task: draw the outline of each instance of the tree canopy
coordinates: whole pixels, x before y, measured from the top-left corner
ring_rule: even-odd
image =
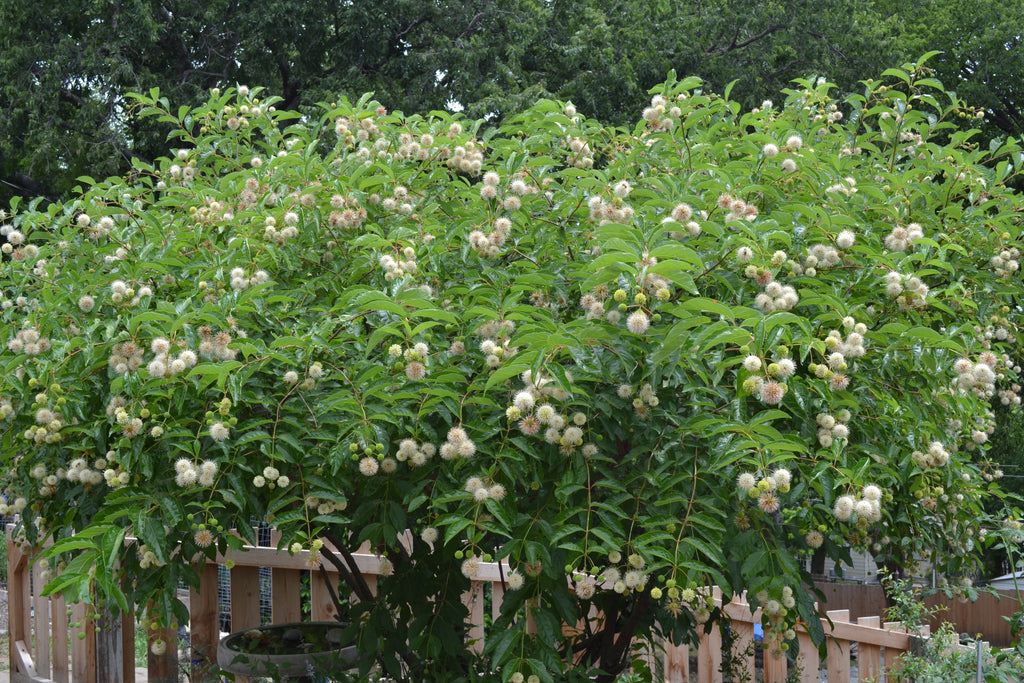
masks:
[[[699,76],[718,92],[737,79],[733,98],[750,108],[798,77],[822,74],[845,91],[856,89],[858,80],[932,49],[946,51],[934,65],[942,79],[991,114],[992,133],[1020,135],[1022,127],[1020,93],[1022,66],[1014,0],[891,2],[828,0],[810,6],[803,0],[686,3],[633,0],[513,0],[341,2],[337,0],[272,0],[260,3],[219,0],[204,3],[128,0],[117,2],[73,0],[57,3],[4,3],[0,8],[0,197],[67,196],[79,176],[105,177],[127,171],[131,158],[155,159],[169,129],[135,117],[126,93],[157,87],[175,102],[197,101],[211,88],[241,83],[266,86],[283,97],[284,108],[299,109],[371,91],[390,109],[424,112],[459,105],[470,115],[500,118],[523,110],[540,96],[575,102],[579,110],[609,123],[624,124],[641,105],[647,89],[662,80],[670,69]]]
[[[1024,152],[1016,141],[984,146],[953,122],[971,110],[920,61],[893,69],[843,101],[825,79],[803,79],[767,104],[747,109],[692,77],[668,76],[627,128],[592,119],[570,103],[545,99],[495,125],[440,111],[425,115],[392,112],[369,96],[323,104],[313,114],[284,109],[282,100],[258,88],[226,87],[192,108],[148,91],[133,100],[141,115],[173,130],[173,146],[152,164],[137,159],[125,177],[83,180],[84,190],[64,203],[18,202],[2,221],[0,393],[0,453],[8,470],[0,513],[19,513],[26,544],[54,540],[40,560],[51,590],[94,603],[147,605],[147,624],[169,625],[184,610],[175,593],[180,582],[197,583],[196,564],[253,536],[251,520],[268,520],[281,534],[280,546],[339,569],[338,605],[362,651],[403,681],[498,672],[502,681],[563,680],[575,664],[583,679],[611,682],[629,664],[634,638],[687,638],[722,613],[709,598],[714,584],[763,608],[767,648],[777,656],[796,645],[796,622],[821,630],[804,560],[818,550],[839,561],[859,547],[907,568],[923,557],[963,596],[1006,515],[984,507],[1001,496],[998,466],[985,455],[996,422],[991,405],[1019,406],[1021,194],[1009,187],[1024,171]],[[461,648],[462,595],[488,559],[501,560],[508,592],[483,653]],[[385,569],[373,594],[346,552],[367,543]]]

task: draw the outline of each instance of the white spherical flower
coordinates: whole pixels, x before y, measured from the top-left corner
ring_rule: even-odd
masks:
[[[512,569],[506,576],[506,583],[509,589],[514,590],[520,589],[524,583],[524,578],[518,570]]]
[[[768,143],[763,146],[762,151],[763,155],[769,158],[777,156],[779,152],[779,149],[777,145],[773,143]]]
[[[838,246],[843,249],[848,249],[854,245],[856,236],[854,232],[850,230],[843,230],[837,237],[836,241]]]
[[[229,427],[222,422],[219,421],[214,423],[210,427],[210,435],[215,441],[222,442],[227,439],[230,433]]]
[[[790,486],[792,478],[791,472],[787,469],[783,468],[779,468],[774,472],[773,477],[775,483],[778,487],[783,488]]]
[[[836,500],[833,511],[836,518],[840,521],[846,521],[850,519],[855,509],[855,501],[850,495],[843,495]]]
[[[863,487],[862,495],[865,500],[872,501],[879,501],[882,496],[882,490],[876,485],[870,484]]]
[[[170,349],[170,342],[166,338],[158,337],[151,342],[151,349],[154,354],[160,355],[167,354]]]
[[[522,412],[525,413],[532,411],[535,404],[534,396],[528,391],[520,391],[515,396],[512,404]]]
[[[784,379],[790,377],[795,373],[796,367],[794,361],[788,358],[784,358],[777,361],[776,365],[778,366],[777,377]]]
[[[743,365],[746,370],[751,373],[756,372],[761,369],[762,364],[761,359],[754,355],[747,355],[743,362]]]
[[[649,328],[650,322],[646,314],[641,311],[636,311],[627,318],[626,325],[630,332],[639,335],[646,333]]]
[[[158,378],[164,376],[167,371],[167,367],[164,362],[156,358],[147,365],[147,370],[150,376]]]
[[[756,479],[752,473],[744,472],[737,477],[737,484],[741,490],[745,492],[751,490],[756,484]]]

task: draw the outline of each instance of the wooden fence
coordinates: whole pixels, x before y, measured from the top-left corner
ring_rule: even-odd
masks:
[[[12,683],[127,683],[135,680],[133,614],[122,615],[120,623],[96,625],[84,605],[73,606],[69,614],[62,598],[41,597],[40,569],[32,564],[33,555],[8,538],[9,623],[11,677]],[[851,651],[856,644],[859,680],[883,681],[910,645],[910,636],[896,623],[882,624],[878,616],[850,621],[849,610],[828,611],[821,619],[829,640],[824,661],[805,631],[798,631],[799,650],[792,663],[769,656],[763,657],[763,680],[767,683],[780,683],[786,679],[788,666],[798,666],[802,683],[818,683],[820,671],[827,672],[828,682],[851,681]],[[301,621],[300,580],[308,558],[304,552],[293,556],[273,548],[251,547],[217,558],[230,566],[230,609],[232,630],[260,626],[260,567],[270,568],[272,622]],[[658,679],[667,683],[714,683],[722,680],[722,632],[717,628],[703,635],[692,659],[689,647],[648,643],[645,657]],[[200,570],[200,587],[189,592],[192,680],[219,680],[213,672],[219,636],[218,564],[208,563]],[[462,599],[469,610],[468,635],[479,649],[486,638],[484,612],[487,601],[496,615],[502,603],[503,584],[497,563],[482,563],[479,577]],[[753,677],[755,624],[760,623],[760,610],[751,613],[749,606],[738,597],[724,606],[733,640],[733,656]],[[149,635],[171,644],[164,656],[149,655],[147,679],[151,683],[178,683],[176,631]],[[335,608],[322,581],[311,581],[310,619],[332,620]],[[356,563],[372,589],[380,572],[380,559],[373,554],[355,553]],[[97,663],[97,638],[106,638],[103,649],[118,652],[103,665]],[[715,601],[722,605],[716,588]]]

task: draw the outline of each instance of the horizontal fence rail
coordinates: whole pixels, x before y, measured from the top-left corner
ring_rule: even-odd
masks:
[[[135,681],[133,614],[122,615],[119,625],[103,624],[100,647],[110,647],[111,632],[118,639],[116,665],[97,674],[97,628],[85,605],[72,605],[70,616],[62,597],[41,597],[42,581],[40,568],[32,563],[37,550],[25,550],[7,531],[11,681],[15,683],[129,683]],[[302,621],[301,573],[309,570],[309,552],[293,554],[270,547],[249,547],[229,552],[199,568],[200,585],[188,591],[191,672],[189,680],[218,680],[215,666],[217,645],[221,636],[218,597],[219,566],[229,566],[231,631],[261,626],[260,597],[267,589],[266,580],[261,580],[260,568],[268,568],[272,623]],[[799,671],[801,683],[816,683],[823,672],[831,683],[851,681],[851,656],[856,645],[859,679],[882,683],[910,647],[911,637],[899,623],[883,623],[878,616],[850,620],[849,610],[832,610],[820,617],[828,640],[823,660],[806,631],[798,628],[799,649],[790,660],[764,655],[762,679],[767,683],[782,683],[793,670]],[[702,635],[694,653],[689,646],[666,643],[637,643],[637,648],[659,680],[669,683],[715,683],[722,681],[723,637],[719,626]],[[468,610],[467,636],[476,652],[481,650],[486,638],[484,611],[489,600],[492,617],[500,612],[508,566],[492,562],[480,564],[480,573],[462,599]],[[755,669],[755,625],[761,622],[761,610],[753,611],[740,595],[723,606],[720,591],[715,587],[713,597],[728,618],[732,644],[731,656],[753,680]],[[169,683],[178,681],[177,631],[149,633],[150,643],[158,638],[169,644],[163,656],[148,654],[148,682]],[[324,581],[310,580],[309,618],[314,621],[334,620],[335,607]],[[352,554],[371,591],[381,573],[381,558],[365,551]]]

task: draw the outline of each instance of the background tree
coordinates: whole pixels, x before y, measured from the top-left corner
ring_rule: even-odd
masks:
[[[131,0],[109,3],[71,0],[59,3],[4,3],[0,10],[0,202],[14,196],[67,197],[81,175],[102,177],[127,171],[132,157],[158,157],[169,128],[134,117],[124,95],[157,87],[176,103],[196,101],[210,88],[242,83],[265,86],[282,96],[284,108],[310,110],[311,104],[372,91],[388,108],[422,112],[460,106],[470,115],[497,119],[523,110],[541,95],[574,102],[582,112],[611,124],[623,124],[642,106],[647,89],[662,80],[669,69],[700,76],[715,91],[738,79],[734,100],[754,107],[797,77],[821,73],[845,91],[856,89],[858,80],[935,48],[947,52],[934,66],[945,81],[991,113],[990,134],[1021,134],[1019,90],[1022,57],[1015,23],[1017,0],[937,0],[914,3],[826,0],[810,8],[805,0],[681,3],[632,0],[536,1],[457,0],[442,2],[395,0],[373,3],[330,0],[271,0],[261,3],[219,0],[203,3]]]

